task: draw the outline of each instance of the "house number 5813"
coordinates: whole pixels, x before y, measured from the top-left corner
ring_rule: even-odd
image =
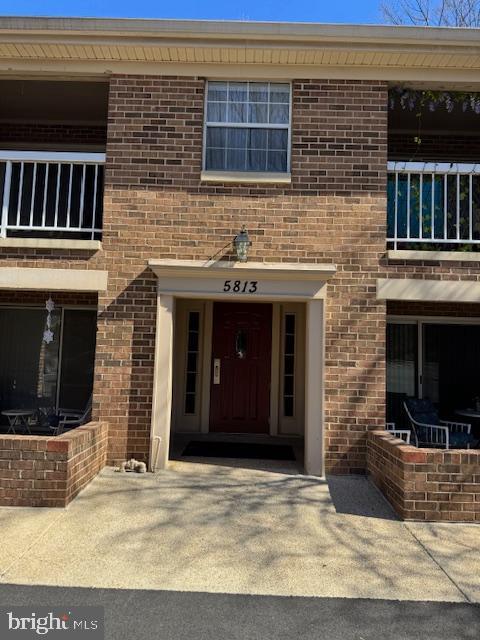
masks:
[[[248,281],[234,280],[236,281],[229,280],[224,281],[224,292],[241,293],[253,293],[257,292],[257,287],[258,281]]]

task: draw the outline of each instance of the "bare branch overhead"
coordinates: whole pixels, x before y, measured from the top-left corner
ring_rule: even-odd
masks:
[[[392,24],[399,25],[438,26],[463,27],[480,27],[480,0],[384,0],[381,5],[381,11],[386,21]]]

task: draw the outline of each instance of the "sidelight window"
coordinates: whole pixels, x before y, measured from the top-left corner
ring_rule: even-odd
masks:
[[[184,406],[185,414],[190,415],[195,414],[196,408],[197,386],[199,363],[199,343],[200,321],[200,313],[197,311],[190,311],[188,314],[187,337],[186,368],[185,395],[185,402]]]
[[[295,350],[296,315],[288,312],[284,317],[284,355],[283,378],[283,411],[285,417],[294,417],[295,381],[295,359],[296,355]]]

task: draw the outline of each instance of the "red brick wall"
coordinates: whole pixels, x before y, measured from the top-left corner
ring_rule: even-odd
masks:
[[[364,472],[367,424],[382,424],[384,400],[384,303],[375,299],[375,283],[378,261],[385,244],[385,194],[387,147],[387,84],[367,81],[295,81],[293,88],[292,185],[261,185],[201,184],[204,82],[196,78],[112,76],[110,92],[103,250],[105,268],[109,269],[109,291],[99,299],[99,330],[97,338],[96,414],[110,423],[110,459],[119,460],[131,454],[143,459],[148,453],[152,391],[156,304],[155,277],[146,267],[148,258],[205,259],[218,254],[245,222],[253,241],[251,260],[269,261],[335,263],[339,272],[328,287],[326,353],[326,416],[327,468],[339,472]],[[230,249],[225,249],[222,257],[231,257]]]
[[[0,145],[9,147],[15,144],[21,144],[23,149],[30,145],[37,145],[46,144],[50,146],[60,145],[63,147],[68,144],[75,145],[90,145],[102,147],[106,144],[106,126],[95,126],[37,123],[0,122]]]
[[[397,301],[387,301],[387,315],[394,315],[432,316],[477,318],[475,317],[480,317],[480,304],[472,303],[462,303],[454,302],[450,303]]]
[[[39,306],[43,306],[50,295],[57,306],[63,306],[67,305],[78,306],[96,306],[98,301],[98,297],[96,293],[86,292],[66,292],[56,291],[52,292],[11,290],[0,290],[0,304],[7,305],[25,304]]]
[[[54,442],[63,441],[67,443],[66,504],[67,504],[97,475],[106,464],[107,458],[108,436],[108,425],[104,422],[90,423],[66,433],[64,436],[57,437]]]
[[[469,162],[478,162],[480,158],[480,135],[464,135],[440,134],[434,135],[420,134],[421,141],[420,145],[415,142],[416,133],[389,133],[388,140],[388,154],[389,160],[418,161]]]
[[[24,506],[65,507],[98,473],[105,466],[108,438],[108,425],[103,422],[84,425],[57,437],[5,435],[0,435],[0,506]]]
[[[480,450],[460,450],[418,449],[405,443],[384,431],[372,431],[368,432],[367,461],[368,472],[374,482],[384,494],[400,517],[407,520],[474,522],[480,522]]]

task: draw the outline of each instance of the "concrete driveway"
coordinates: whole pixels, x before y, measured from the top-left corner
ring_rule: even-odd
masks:
[[[271,470],[179,461],[164,473],[140,475],[119,474],[108,468],[65,510],[0,508],[0,582],[6,585],[44,585],[109,589],[134,589],[190,592],[399,600],[480,602],[480,530],[476,525],[405,524],[397,520],[382,497],[365,478],[330,477],[327,482],[298,474],[287,466]]]

